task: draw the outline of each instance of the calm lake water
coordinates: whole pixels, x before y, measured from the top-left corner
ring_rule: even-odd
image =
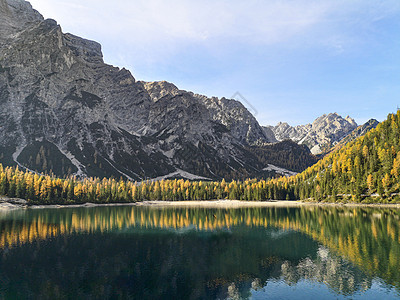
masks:
[[[350,208],[310,206],[290,208],[279,207],[227,209],[152,207],[109,207],[17,210],[13,211],[0,211],[0,299],[232,299],[392,299],[400,298],[400,210],[385,208]]]

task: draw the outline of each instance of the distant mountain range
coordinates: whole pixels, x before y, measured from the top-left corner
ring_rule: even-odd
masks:
[[[362,130],[356,129],[359,127],[355,121],[350,117],[343,118],[336,113],[331,113],[325,116],[325,114],[318,118],[311,124],[301,125],[293,127],[286,123],[281,122],[274,126],[267,126],[263,127],[265,134],[271,139],[275,139],[277,142],[289,139],[299,144],[305,145],[310,149],[313,154],[323,154],[328,152],[339,143],[344,140],[349,135],[356,137],[364,134],[369,130],[376,127],[379,121],[372,119],[362,126]]]
[[[307,147],[318,153],[321,145],[337,143],[358,126],[350,117],[344,119],[336,114],[321,117],[312,124],[294,127],[281,123],[274,127],[262,127],[248,110],[238,101],[226,99],[211,98],[181,90],[169,82],[137,82],[128,70],[114,67],[104,63],[100,44],[63,32],[55,20],[45,19],[24,0],[0,0],[0,162],[6,165],[16,165],[33,171],[51,173],[60,176],[70,175],[126,178],[134,180],[181,177],[192,179],[225,179],[270,176],[282,168],[298,172],[315,163],[317,159]],[[285,141],[292,138],[296,143]]]

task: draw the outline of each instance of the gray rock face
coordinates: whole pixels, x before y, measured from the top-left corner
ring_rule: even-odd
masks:
[[[277,143],[278,141],[275,136],[275,134],[273,130],[274,127],[272,126],[264,126],[262,127],[265,135],[268,139],[270,141],[273,143]]]
[[[29,2],[24,1],[14,0],[0,0],[0,14],[1,18],[0,33],[0,43],[2,43],[9,38],[13,38],[13,35],[19,32],[28,26],[42,20],[43,18],[37,11],[33,9]]]
[[[330,114],[319,117],[311,124],[301,125],[293,127],[286,123],[279,123],[275,126],[270,126],[264,127],[264,131],[272,131],[278,141],[282,141],[288,139],[292,140],[299,144],[303,144],[308,146],[313,154],[318,154],[322,153],[325,146],[331,147],[341,140],[355,129],[357,126],[356,122],[348,116],[344,119],[336,113],[330,113]]]
[[[0,0],[0,101],[0,161],[7,165],[18,165],[41,172],[53,172],[57,175],[73,174],[92,176],[121,176],[137,180],[162,176],[182,170],[208,178],[265,176],[265,164],[250,152],[251,147],[260,147],[276,140],[267,134],[254,118],[240,102],[234,100],[211,98],[180,90],[169,82],[146,82],[136,81],[128,70],[114,67],[104,63],[100,44],[63,32],[55,20],[46,20],[24,0]]]
[[[331,151],[339,149],[344,146],[348,143],[364,135],[372,129],[376,128],[379,123],[378,121],[374,119],[370,119],[365,123],[364,124],[359,126],[347,135],[334,146],[331,150]]]

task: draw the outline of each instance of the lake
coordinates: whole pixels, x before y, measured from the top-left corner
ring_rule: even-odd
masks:
[[[392,299],[400,299],[400,210],[391,208],[312,206],[296,207],[219,208],[157,207],[136,206],[79,208],[0,210],[0,299],[338,299]]]

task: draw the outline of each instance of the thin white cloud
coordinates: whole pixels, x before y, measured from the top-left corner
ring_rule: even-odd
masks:
[[[272,0],[266,1],[250,0],[246,1],[210,0],[197,1],[177,0],[137,0],[133,1],[121,0],[108,1],[92,0],[81,1],[75,0],[31,0],[32,4],[47,17],[56,18],[66,30],[89,37],[107,39],[133,45],[142,45],[157,52],[157,48],[162,48],[160,52],[174,52],[183,44],[194,43],[205,44],[217,41],[270,45],[288,42],[299,36],[309,36],[307,43],[316,43],[322,39],[327,43],[331,40],[333,49],[343,49],[343,45],[339,45],[337,36],[341,35],[341,30],[348,30],[348,26],[359,26],[368,27],[372,23],[400,9],[399,1],[339,0],[315,1]]]
[[[32,5],[47,18],[55,18],[65,31],[100,42],[103,46],[106,62],[131,69],[138,79],[153,80],[171,80],[183,88],[210,95],[229,96],[238,89],[246,95],[255,90],[261,95],[250,97],[256,106],[259,101],[259,117],[266,120],[276,115],[283,121],[288,109],[282,109],[278,112],[264,113],[261,108],[265,106],[263,90],[284,90],[305,85],[312,91],[321,88],[317,85],[333,86],[332,90],[340,90],[341,77],[345,77],[341,70],[354,73],[357,79],[365,74],[358,70],[364,64],[377,68],[368,55],[383,53],[378,51],[370,51],[373,47],[390,49],[396,45],[390,43],[395,37],[395,30],[388,26],[399,23],[400,0],[197,0],[31,0]],[[270,97],[270,106],[277,106],[276,102],[284,103],[291,99],[309,101],[307,95],[301,89],[292,96],[280,95]],[[353,59],[363,57],[362,62],[352,69],[346,69]],[[335,103],[349,93],[344,91],[330,102]],[[393,59],[382,64],[387,68],[394,66]],[[362,84],[372,82],[366,74]],[[301,112],[303,105],[295,105]],[[330,80],[319,81],[321,76]],[[367,94],[356,99],[368,98]],[[326,94],[324,89],[318,97]],[[347,106],[340,102],[338,107]],[[308,78],[303,85],[302,78]],[[303,110],[305,116],[309,113]]]

